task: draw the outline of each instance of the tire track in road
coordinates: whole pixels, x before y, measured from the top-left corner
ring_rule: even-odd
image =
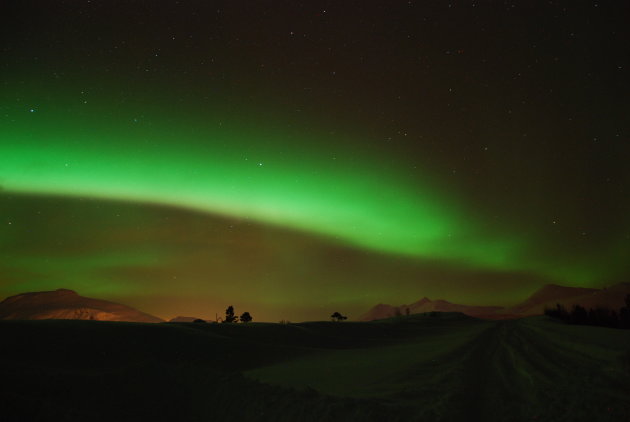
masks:
[[[571,343],[565,347],[549,340],[546,336],[532,329],[521,320],[499,321],[462,348],[459,388],[450,401],[449,411],[443,420],[448,421],[474,420],[489,421],[592,421],[595,414],[600,421],[613,421],[630,420],[630,393],[630,380],[615,379],[604,371],[604,362],[579,350]]]
[[[512,359],[510,350],[507,346],[511,332],[511,321],[501,321],[482,333],[468,345],[468,356],[463,359],[459,391],[452,398],[452,412],[447,416],[446,420],[477,420],[482,421],[515,420],[519,419],[519,415],[515,415],[513,405],[505,406],[518,401],[519,395],[516,387],[520,384],[516,379],[519,375],[509,363]],[[510,412],[505,411],[509,406]]]

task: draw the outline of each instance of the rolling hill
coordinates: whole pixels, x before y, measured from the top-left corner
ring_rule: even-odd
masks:
[[[200,319],[201,318],[196,317],[184,316],[178,316],[169,320],[168,322],[173,322],[184,323],[193,322]]]

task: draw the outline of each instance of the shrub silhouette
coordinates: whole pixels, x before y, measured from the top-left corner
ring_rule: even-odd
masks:
[[[192,322],[197,323],[206,323],[206,321],[202,319],[196,319]]]
[[[331,316],[331,320],[339,322],[347,319],[347,316],[345,316],[341,314],[338,312],[334,312]]]
[[[231,305],[226,309],[225,313],[226,315],[224,321],[223,319],[223,323],[234,323],[238,321],[238,317],[234,315],[234,309]]]
[[[249,312],[244,312],[240,317],[240,321],[244,323],[247,323],[252,321],[252,318]]]

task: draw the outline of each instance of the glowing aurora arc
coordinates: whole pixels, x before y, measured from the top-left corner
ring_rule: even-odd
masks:
[[[2,131],[0,143],[0,177],[4,191],[24,193],[90,197],[166,204],[278,225],[326,236],[351,245],[392,254],[454,262],[472,267],[501,270],[520,268],[545,273],[555,278],[559,270],[537,262],[523,262],[519,255],[524,245],[516,236],[500,236],[486,232],[478,222],[472,221],[464,208],[436,186],[413,179],[401,159],[393,166],[373,153],[345,149],[312,136],[284,134],[261,131],[242,124],[237,130],[205,123],[192,127],[171,122],[149,124],[128,119],[75,119],[26,110]]]
[[[174,127],[134,126],[135,122],[120,124],[66,124],[29,113],[2,134],[0,146],[2,184],[5,190],[28,193],[81,196],[151,202],[174,205],[280,225],[333,237],[358,246],[394,253],[419,256],[445,256],[485,265],[503,258],[493,253],[491,258],[466,252],[466,248],[453,248],[452,238],[469,230],[439,192],[426,187],[419,189],[393,168],[381,166],[369,157],[361,157],[355,152],[326,150],[326,146],[305,150],[304,145],[314,144],[317,140],[302,141],[295,148],[279,134],[252,133],[210,129],[196,133]]]

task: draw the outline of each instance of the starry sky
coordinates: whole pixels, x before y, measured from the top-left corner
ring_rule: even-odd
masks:
[[[65,287],[85,295],[123,302],[167,319],[180,314],[209,318],[231,305],[251,312],[255,320],[322,319],[336,309],[355,317],[376,303],[409,303],[426,296],[470,304],[510,305],[547,283],[598,288],[630,279],[630,104],[630,39],[622,2],[444,1],[259,1],[34,1],[0,2],[0,296]]]

